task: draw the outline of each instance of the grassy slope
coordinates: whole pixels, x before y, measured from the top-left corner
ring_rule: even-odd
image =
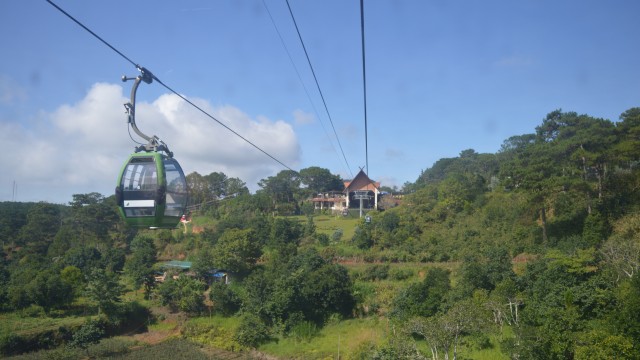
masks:
[[[387,334],[389,330],[387,322],[373,317],[372,318],[354,319],[331,323],[321,329],[318,335],[307,341],[290,338],[279,339],[277,342],[270,343],[260,346],[259,351],[282,358],[313,359],[338,358],[339,353],[342,359],[352,353],[361,346],[370,343],[379,343]]]
[[[41,317],[23,317],[17,312],[0,314],[0,334],[8,334],[10,333],[22,336],[23,335],[32,335],[38,333],[49,331],[57,331],[60,327],[73,328],[77,327],[85,322],[86,317],[78,316],[63,317],[59,318]]]

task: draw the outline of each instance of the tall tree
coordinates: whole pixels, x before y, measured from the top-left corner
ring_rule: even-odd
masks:
[[[228,178],[224,173],[220,172],[213,172],[208,175],[204,176],[204,180],[208,183],[208,195],[212,198],[220,198],[221,196],[226,194],[226,185]]]
[[[393,303],[393,308],[391,312],[394,317],[405,320],[415,316],[431,317],[444,307],[444,300],[450,289],[449,271],[439,268],[430,268],[425,276],[425,278],[422,282],[412,284],[401,291],[396,297]]]
[[[296,196],[300,189],[301,180],[299,173],[289,170],[283,170],[276,175],[259,181],[258,185],[262,188],[261,191],[269,195],[272,199],[273,209],[278,211],[282,214],[286,215],[295,213],[296,205]]]
[[[344,184],[342,180],[339,176],[331,174],[331,172],[327,169],[313,166],[303,169],[299,172],[302,183],[307,186],[307,188],[311,194],[315,194],[330,191],[342,191],[344,188]]]
[[[120,302],[124,289],[119,282],[118,275],[112,272],[109,272],[99,268],[94,268],[87,277],[87,284],[85,290],[85,296],[98,307],[98,315],[104,313],[109,316],[114,312],[116,304]]]
[[[103,195],[95,192],[86,194],[73,194],[73,200],[69,203],[71,206],[71,214],[64,222],[73,229],[76,237],[85,245],[93,245],[104,250],[111,247],[109,233],[119,223],[120,219],[115,209]]]
[[[638,159],[640,152],[640,107],[634,107],[623,112],[620,116],[621,121],[616,124],[616,128],[620,141],[615,146],[613,150],[617,157],[620,161],[619,165],[627,164]]]
[[[238,178],[235,177],[226,179],[225,187],[225,193],[228,197],[232,195],[237,196],[250,193],[248,189],[245,182]]]
[[[189,190],[189,204],[201,204],[210,199],[209,196],[209,184],[203,176],[197,172],[192,172],[186,176],[187,185]]]
[[[145,296],[148,298],[155,283],[153,266],[157,259],[157,252],[152,239],[148,237],[139,235],[131,242],[131,256],[125,263],[124,271],[133,281],[135,286],[138,287],[144,286],[145,292]]]
[[[257,261],[261,254],[261,248],[259,242],[255,239],[254,234],[250,229],[245,230],[233,229],[227,229],[222,235],[213,247],[211,252],[213,256],[213,263],[216,267],[240,274],[248,274],[255,266]]]
[[[204,295],[205,285],[202,281],[186,276],[181,276],[177,279],[168,279],[158,287],[158,294],[163,305],[169,306],[175,310],[179,310],[191,315],[199,314],[204,309]]]
[[[27,215],[27,223],[20,230],[17,242],[21,245],[26,246],[28,252],[40,254],[45,254],[49,245],[53,240],[60,227],[62,216],[58,205],[41,202],[30,209]]]
[[[637,277],[640,270],[640,215],[633,214],[623,217],[614,224],[614,234],[605,241],[601,249],[601,251],[608,266],[614,269],[618,276],[618,281],[622,278],[630,278]]]

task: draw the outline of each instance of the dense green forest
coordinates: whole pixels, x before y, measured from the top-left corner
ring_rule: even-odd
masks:
[[[95,193],[74,195],[68,205],[0,202],[0,324],[0,354],[11,355],[45,349],[64,359],[88,356],[92,345],[119,334],[142,331],[161,319],[153,310],[163,308],[192,320],[182,322],[179,337],[237,352],[250,349],[287,358],[335,358],[335,343],[328,350],[320,345],[327,329],[359,328],[349,332],[363,335],[366,328],[382,329],[374,335],[338,338],[338,357],[349,359],[447,359],[451,358],[556,359],[640,359],[640,243],[640,107],[623,112],[618,122],[557,110],[548,114],[533,133],[509,137],[496,154],[480,154],[472,149],[462,150],[458,157],[441,159],[402,188],[402,203],[384,202],[384,209],[369,212],[370,220],[319,213],[307,199],[314,194],[343,188],[342,180],[327,169],[312,167],[296,172],[287,170],[262,180],[255,195],[250,193],[242,180],[220,173],[187,175],[191,204],[198,209],[188,227],[155,231],[130,229],[119,219],[114,197]],[[192,275],[156,282],[160,262],[175,259],[192,261]],[[211,281],[210,269],[225,269],[233,276],[230,284]],[[215,314],[220,324],[215,328],[198,325]],[[294,343],[303,350],[291,353],[282,348]],[[40,324],[22,329],[23,324]]]

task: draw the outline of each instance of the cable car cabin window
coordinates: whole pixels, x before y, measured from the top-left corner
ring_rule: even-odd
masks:
[[[122,179],[122,184],[125,215],[128,217],[155,216],[155,200],[158,187],[158,176],[155,162],[152,157],[133,158],[126,167]]]
[[[166,203],[165,216],[174,216],[179,217],[183,215],[187,200],[187,186],[185,177],[182,170],[177,162],[173,159],[169,158],[165,158],[164,161],[166,181],[167,182],[166,195]]]

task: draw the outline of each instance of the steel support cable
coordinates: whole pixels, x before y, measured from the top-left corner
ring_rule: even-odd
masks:
[[[367,109],[367,94],[366,77],[365,54],[365,39],[364,16],[364,0],[360,0],[361,26],[362,57],[363,84],[364,106],[364,114],[365,136],[365,148],[366,166],[366,170],[367,176],[369,176],[368,155],[368,142]]]
[[[154,75],[153,76],[154,80],[155,80],[168,90],[182,99],[206,116],[213,120],[235,135],[267,156],[281,165],[287,169],[292,171],[297,172],[255,144],[241,135],[237,132],[195,104],[182,95],[177,92],[167,85],[165,84]]]
[[[352,178],[353,178],[353,174],[351,170],[347,160],[342,146],[337,133],[331,117],[324,97],[322,92],[316,75],[314,70],[308,53],[300,32],[288,0],[286,0],[287,6],[296,30],[298,36],[302,46],[311,71],[319,93],[329,120],[330,122],[345,162],[346,163]]]
[[[261,148],[250,141],[210,114],[164,83],[149,71],[145,69],[130,59],[79,21],[50,0],[45,0],[50,4],[100,41],[133,65],[140,71],[144,70],[151,73],[152,78],[168,90],[182,99],[208,117],[213,120],[238,137],[287,169],[292,171],[297,172]]]
[[[78,25],[91,34],[100,41],[118,54],[137,68],[140,69],[139,65],[134,62],[103,39],[95,33],[64,10],[50,0],[45,0],[50,4],[73,21]]]
[[[289,59],[291,64],[295,71],[301,84],[308,99],[315,113],[319,120],[325,134],[330,144],[332,149],[339,158],[338,150],[337,151],[321,117],[311,98],[310,94],[302,79],[302,77],[291,55],[281,34],[269,9],[266,3],[266,0],[262,0],[262,2],[272,23],[284,49]],[[346,170],[350,172],[350,168]]]

